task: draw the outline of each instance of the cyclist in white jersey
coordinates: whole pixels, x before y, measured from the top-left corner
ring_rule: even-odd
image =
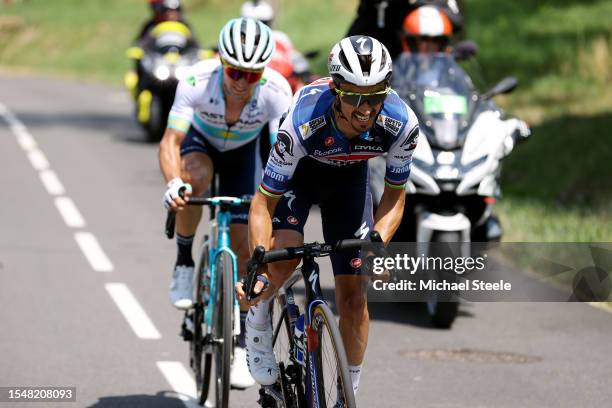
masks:
[[[289,84],[278,72],[266,67],[274,51],[274,42],[269,28],[257,20],[241,18],[230,20],[221,30],[219,38],[219,60],[205,60],[193,66],[190,73],[179,83],[168,121],[168,126],[160,144],[159,158],[161,170],[167,183],[163,201],[165,207],[178,212],[176,225],[178,253],[170,289],[170,302],[182,311],[192,307],[194,261],[191,253],[193,240],[202,212],[199,206],[186,207],[186,202],[191,195],[202,196],[210,186],[214,170],[219,176],[219,195],[238,196],[253,194],[261,177],[261,164],[259,158],[259,135],[263,127],[269,124],[271,138],[275,138],[281,116],[289,107],[292,95]],[[232,210],[232,223],[230,227],[233,248],[238,256],[239,276],[243,275],[248,258],[247,225],[248,209]],[[243,333],[234,352],[234,362],[231,372],[232,387],[244,388],[254,384],[246,366]],[[185,192],[186,200],[180,197],[181,190]],[[245,313],[240,320],[244,324]]]

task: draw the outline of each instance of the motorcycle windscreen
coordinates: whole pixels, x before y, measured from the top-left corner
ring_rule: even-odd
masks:
[[[431,136],[433,144],[442,149],[449,150],[460,147],[461,141],[459,136],[460,122],[464,116],[468,114],[468,104],[467,99],[464,95],[443,94],[434,91],[426,90],[423,96],[423,110],[431,125],[433,132]]]

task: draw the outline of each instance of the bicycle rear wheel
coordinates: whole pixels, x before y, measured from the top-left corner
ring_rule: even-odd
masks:
[[[215,368],[215,392],[216,408],[227,408],[229,404],[230,378],[230,371],[231,357],[233,350],[233,338],[232,334],[233,330],[232,320],[233,316],[233,266],[232,257],[226,252],[222,252],[217,259],[217,295],[215,301],[215,316],[213,316],[214,326],[213,332],[215,337],[214,353],[213,356]]]
[[[315,351],[310,355],[314,360],[316,372],[316,393],[312,397],[318,401],[318,407],[325,408],[339,407],[350,408],[355,408],[355,400],[348,368],[348,363],[343,343],[336,320],[326,303],[318,303],[312,310],[311,328],[314,332],[316,344],[310,344]]]

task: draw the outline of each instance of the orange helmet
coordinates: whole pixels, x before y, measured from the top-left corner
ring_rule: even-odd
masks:
[[[452,31],[452,24],[450,20],[442,11],[435,7],[431,6],[422,6],[411,12],[406,16],[403,22],[404,44],[410,51],[417,52],[416,42],[421,39],[427,39],[432,40],[439,44],[441,52],[447,46]]]

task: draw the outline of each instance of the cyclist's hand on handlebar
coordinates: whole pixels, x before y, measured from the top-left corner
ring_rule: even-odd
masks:
[[[247,263],[246,270],[246,275],[241,281],[236,284],[236,290],[238,299],[251,305],[257,304],[262,294],[265,292],[269,285],[269,280],[268,275],[265,270],[266,268],[263,262],[265,251],[264,246],[257,246],[254,251],[251,258]],[[260,273],[259,269],[263,267],[264,271]]]
[[[378,281],[387,282],[391,279],[391,272],[387,268],[383,268],[379,265],[375,266],[375,258],[382,258],[390,256],[385,249],[384,244],[380,235],[377,231],[373,231],[369,239],[376,245],[369,252],[368,250],[364,258],[364,267],[372,282]]]
[[[168,182],[162,201],[163,204],[166,209],[175,211],[183,209],[187,202],[189,197],[192,193],[192,188],[190,184],[184,183],[181,179],[177,177]]]
[[[270,280],[265,272],[260,274],[256,278],[257,280],[254,286],[253,292],[255,296],[251,296],[251,300],[247,300],[247,279],[245,278],[237,282],[235,287],[238,300],[246,303],[250,306],[254,306],[260,301],[261,297],[260,295],[268,288],[269,284],[266,283]]]

